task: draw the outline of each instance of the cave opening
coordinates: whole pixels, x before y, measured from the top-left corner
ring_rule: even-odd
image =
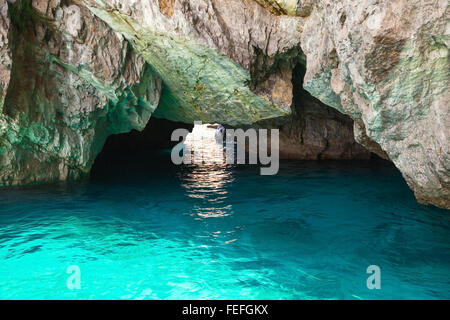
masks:
[[[302,87],[306,70],[305,61],[296,64],[292,72],[293,95],[291,108],[292,112],[288,117],[281,119],[272,119],[259,122],[251,126],[243,126],[244,131],[250,128],[275,128],[280,130],[280,160],[357,160],[382,159],[369,151],[355,141],[353,131],[353,119],[322,103]],[[128,133],[112,135],[108,138],[102,150],[96,159],[91,171],[91,178],[107,175],[113,172],[128,172],[141,170],[148,171],[148,167],[158,168],[164,170],[170,160],[168,153],[178,142],[171,141],[172,132],[177,129],[187,129],[190,133],[185,140],[193,148],[202,149],[207,158],[207,162],[225,163],[225,154],[223,146],[217,143],[215,136],[219,124],[189,124],[152,117],[142,132],[134,130]],[[237,129],[237,127],[225,126],[229,128]],[[161,153],[166,153],[162,158]],[[202,138],[196,141],[198,137]]]
[[[171,141],[171,136],[175,129],[189,130],[182,144],[187,146],[187,154],[180,153],[185,162],[194,165],[209,164],[226,166],[226,153],[224,136],[225,132],[224,127],[219,124],[205,124],[197,123],[193,125],[152,117],[149,121],[145,129],[141,132],[134,130],[128,133],[112,135],[108,138],[102,150],[96,159],[91,171],[91,178],[102,178],[106,175],[126,172],[130,174],[149,171],[149,167],[153,170],[166,170],[173,165],[170,156],[173,147],[182,140]]]
[[[350,117],[323,103],[318,99],[312,96],[304,87],[304,79],[306,72],[306,62],[302,61],[297,63],[292,73],[293,99],[291,107],[292,113],[279,125],[280,131],[280,159],[287,159],[316,160],[366,160],[378,157],[354,140],[353,121]]]
[[[194,125],[153,117],[151,117],[145,128],[142,132],[135,130],[127,133],[112,135],[108,137],[101,151],[96,158],[91,170],[91,179],[101,178],[102,179],[111,174],[134,175],[141,173],[157,172],[166,170],[167,162],[171,159],[165,153],[178,143],[171,141],[171,136],[173,131],[181,128],[192,132]]]

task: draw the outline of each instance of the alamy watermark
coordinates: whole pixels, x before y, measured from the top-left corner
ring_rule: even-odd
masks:
[[[381,270],[379,266],[375,265],[369,265],[366,270],[367,274],[371,274],[368,278],[366,282],[367,288],[370,290],[377,289],[381,289]]]
[[[227,164],[260,164],[267,167],[261,167],[260,172],[261,175],[274,175],[278,173],[279,167],[279,129],[258,129],[250,128],[246,130],[240,129],[228,129],[217,133],[223,133],[223,142],[226,146],[225,148],[226,156],[223,162]],[[173,163],[177,165],[184,164],[192,164],[192,162],[196,164],[217,164],[217,159],[210,159],[203,154],[205,150],[200,148],[192,150],[185,142],[187,136],[190,132],[187,129],[181,128],[173,131],[171,138],[172,141],[181,141],[172,149],[171,158]],[[194,141],[200,141],[204,138],[201,136],[194,137]],[[201,125],[202,121],[195,121],[194,125]],[[270,149],[268,142],[270,139]]]
[[[81,271],[78,265],[72,265],[67,268],[67,269],[66,273],[71,275],[67,278],[66,284],[68,289],[71,290],[80,290],[81,288]]]
[[[66,273],[71,275],[67,278],[66,285],[69,290],[81,290],[81,270],[79,266],[75,265],[70,265],[67,269]],[[375,290],[373,289],[381,290],[381,270],[379,266],[375,265],[371,265],[367,267],[366,273],[371,275],[367,278],[366,285],[369,290]]]

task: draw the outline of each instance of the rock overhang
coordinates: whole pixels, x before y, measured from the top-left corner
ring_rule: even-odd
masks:
[[[35,30],[53,41],[51,49],[61,47],[63,52],[100,51],[102,55],[91,54],[92,61],[77,60],[72,66],[67,60],[67,55],[56,55],[51,68],[63,77],[74,78],[80,92],[74,90],[77,103],[85,104],[83,108],[57,107],[47,99],[38,100],[35,117],[42,117],[38,111],[49,107],[47,115],[65,114],[64,108],[86,125],[73,131],[76,124],[24,122],[24,113],[19,117],[1,115],[1,163],[26,158],[21,141],[32,141],[26,148],[49,155],[42,158],[51,168],[53,178],[67,178],[66,167],[81,165],[88,172],[90,162],[108,134],[142,127],[151,114],[176,121],[192,122],[198,120],[234,125],[247,125],[267,119],[283,117],[289,113],[294,88],[290,76],[298,60],[283,56],[294,50],[305,53],[308,61],[305,88],[314,96],[353,119],[355,138],[372,151],[394,162],[421,202],[449,208],[449,129],[446,125],[449,114],[448,32],[444,26],[449,14],[448,1],[399,1],[396,5],[383,1],[379,5],[363,0],[356,7],[352,1],[307,0],[295,1],[278,0],[212,1],[206,0],[142,1],[78,0],[65,5],[57,1],[32,1],[35,10],[60,23],[57,28],[64,33],[64,41],[51,36],[53,31],[42,26]],[[8,16],[5,12],[6,0],[0,0],[2,7],[0,82],[0,106],[7,100],[2,113],[16,112],[15,107],[27,109],[26,105],[12,104],[5,93],[9,87],[12,61]],[[115,34],[123,48],[132,44],[131,63],[120,62],[104,49]],[[90,23],[103,31],[91,33],[101,39],[96,47],[92,42],[84,46],[79,37],[88,31]],[[141,80],[144,64],[152,79],[151,90],[130,88]],[[4,176],[20,182],[13,170],[21,170],[26,164],[5,169]],[[418,6],[426,14],[405,10],[405,6]],[[66,107],[69,94],[62,89],[63,100],[57,102]],[[113,95],[125,98],[126,103],[111,103]],[[93,119],[108,119],[97,126],[88,125]],[[88,11],[86,7],[98,16],[83,20]],[[87,109],[93,112],[87,117],[78,111]],[[63,135],[70,136],[71,141],[58,142]],[[111,48],[115,55],[128,57],[118,51]],[[54,96],[51,91],[37,97]],[[4,157],[12,152],[18,157]],[[58,64],[67,70],[55,69]],[[79,69],[83,63],[89,68]],[[103,62],[113,61],[112,66]]]

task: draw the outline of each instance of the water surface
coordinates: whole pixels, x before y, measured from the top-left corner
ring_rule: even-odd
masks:
[[[0,299],[412,299],[450,299],[450,214],[446,211],[419,205],[396,169],[383,161],[349,162],[282,162],[279,174],[275,176],[260,176],[258,166],[197,165],[177,166],[171,165],[169,151],[138,159],[124,156],[113,163],[102,163],[89,182],[0,190]],[[369,290],[366,286],[366,267],[377,264],[381,269],[381,290]],[[81,290],[67,289],[67,267],[77,264],[81,271]]]

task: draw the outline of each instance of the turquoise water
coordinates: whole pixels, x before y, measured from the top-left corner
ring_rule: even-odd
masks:
[[[448,211],[419,205],[395,168],[381,161],[361,162],[282,162],[278,176],[260,176],[258,166],[195,165],[182,167],[171,166],[168,152],[141,159],[138,164],[135,159],[116,159],[119,164],[103,164],[89,182],[4,190],[0,190],[0,299],[329,299],[407,299],[414,298],[435,299],[450,298],[450,215]],[[381,290],[369,290],[366,286],[368,265],[378,265],[381,269]],[[81,271],[81,290],[68,290],[66,283],[69,274],[65,272],[70,265],[77,265]]]

